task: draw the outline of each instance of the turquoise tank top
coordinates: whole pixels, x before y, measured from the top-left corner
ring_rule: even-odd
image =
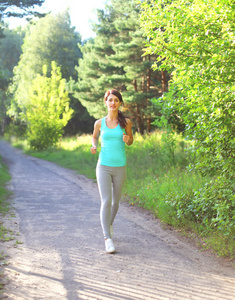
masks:
[[[126,163],[125,142],[123,140],[123,133],[125,133],[125,129],[123,127],[123,130],[119,124],[115,128],[111,129],[107,127],[106,122],[106,117],[102,119],[101,126],[101,151],[99,155],[99,164],[101,165],[113,167],[121,167],[126,165]]]

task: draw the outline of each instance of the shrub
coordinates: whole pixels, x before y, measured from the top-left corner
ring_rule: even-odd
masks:
[[[69,107],[69,101],[68,92],[65,91],[65,79],[62,79],[60,69],[56,66],[55,62],[52,62],[51,78],[46,77],[47,71],[46,65],[43,68],[43,76],[39,75],[36,78],[33,82],[30,91],[30,102],[27,107],[26,114],[28,126],[27,131],[27,135],[30,146],[34,149],[39,150],[47,149],[57,143],[63,132],[63,129],[69,120],[72,114],[72,111]]]

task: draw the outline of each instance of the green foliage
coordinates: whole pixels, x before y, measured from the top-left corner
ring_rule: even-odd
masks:
[[[213,174],[217,176],[225,176],[229,180],[234,176],[234,154],[235,136],[234,111],[235,106],[234,99],[234,66],[233,62],[235,58],[234,31],[234,24],[235,13],[232,1],[215,0],[207,1],[202,0],[188,1],[178,0],[173,2],[165,1],[148,1],[143,3],[142,26],[149,41],[146,54],[155,53],[159,55],[155,65],[156,69],[172,69],[171,97],[163,98],[163,101],[168,101],[179,113],[185,124],[189,138],[196,140],[193,149],[198,159],[196,166],[203,174]]]
[[[0,20],[4,17],[21,17],[26,16],[32,14],[37,15],[41,15],[35,11],[35,6],[40,6],[46,1],[44,0],[28,0],[20,1],[10,0],[4,1],[6,0],[1,0],[0,3]]]
[[[234,200],[235,140],[235,104],[234,100],[235,92],[234,84],[235,38],[235,13],[233,1],[227,0],[198,0],[188,1],[178,0],[173,2],[165,1],[145,1],[142,6],[142,26],[148,39],[146,54],[155,53],[159,55],[153,68],[160,69],[167,69],[172,71],[172,77],[169,93],[165,93],[161,99],[155,99],[154,104],[162,106],[164,117],[177,112],[180,121],[186,125],[185,132],[188,139],[195,140],[190,150],[195,159],[194,163],[189,166],[191,170],[195,169],[208,179],[199,189],[195,189],[189,196],[179,193],[172,193],[167,196],[173,213],[180,220],[186,219],[203,224],[209,229],[217,231],[226,239],[234,240],[235,232],[234,210],[235,206]]]
[[[5,215],[9,210],[9,205],[7,201],[7,197],[9,196],[9,193],[6,188],[6,184],[10,179],[11,178],[5,165],[5,163],[4,165],[0,156],[0,214],[1,214]]]
[[[11,107],[9,110],[9,115],[17,118],[19,115],[22,121],[25,115],[26,107],[30,101],[29,92],[32,83],[32,79],[36,78],[37,74],[43,75],[42,68],[45,64],[47,67],[47,74],[49,77],[51,70],[51,62],[55,61],[57,65],[61,67],[62,77],[69,81],[71,76],[75,80],[77,77],[74,68],[77,63],[81,53],[77,45],[81,43],[81,37],[71,25],[70,17],[68,11],[64,11],[66,12],[55,15],[50,14],[45,17],[38,20],[33,23],[28,27],[22,48],[23,52],[20,58],[19,64],[15,67],[13,81],[10,91],[13,95]]]
[[[59,139],[62,135],[63,129],[72,115],[72,111],[69,107],[69,99],[68,94],[65,89],[65,79],[62,79],[60,68],[56,66],[55,62],[52,62],[52,66],[51,77],[47,77],[47,67],[43,66],[43,76],[39,75],[33,80],[32,85],[29,91],[30,98],[30,102],[27,107],[26,116],[28,125],[27,134],[29,143],[32,148],[39,150],[47,149],[49,147],[57,143]]]
[[[22,122],[17,122],[17,121],[9,124],[6,129],[4,135],[4,139],[9,140],[13,139],[13,137],[23,138],[23,140],[26,136],[27,125],[26,124]]]
[[[13,69],[18,63],[21,52],[21,46],[23,42],[23,33],[20,29],[16,30],[10,30],[6,28],[4,30],[4,37],[0,41],[0,99],[0,114],[1,132],[2,136],[5,132],[5,128],[7,124],[8,119],[6,115],[7,108],[10,103],[10,98],[7,92],[8,87],[11,81],[13,73]]]
[[[10,175],[6,166],[2,161],[1,156],[0,159],[0,216],[5,216],[10,210],[10,204],[8,200],[10,193],[7,189],[6,186],[7,182],[11,179]],[[0,222],[0,241],[6,241],[14,239],[13,235],[11,230],[2,225],[2,222]]]
[[[125,187],[125,193],[130,202],[141,206],[151,211],[164,222],[179,228],[189,229],[195,231],[210,248],[215,250],[218,254],[233,257],[235,248],[234,238],[235,236],[235,213],[234,182],[228,180],[226,177],[220,179],[209,176],[203,176],[198,172],[187,167],[189,163],[193,164],[195,159],[195,155],[191,155],[191,151],[184,151],[192,147],[192,142],[186,141],[179,135],[165,132],[161,135],[153,135],[141,137],[135,135],[133,146],[127,148],[127,156],[128,180]],[[172,146],[174,150],[175,159],[173,160]],[[213,239],[217,234],[217,240]]]
[[[0,60],[1,68],[2,70],[6,70],[7,73],[9,78],[11,78],[13,74],[13,69],[18,63],[22,52],[21,47],[23,43],[24,32],[19,28],[14,30],[10,30],[6,27],[4,30],[4,36],[5,37],[0,40]]]
[[[5,241],[4,242],[12,240],[14,240],[13,231],[9,229],[8,229],[2,225],[0,225],[0,242],[1,242]]]
[[[175,94],[174,90],[171,89],[170,91],[162,95],[162,97],[158,98],[152,98],[151,101],[156,107],[156,109],[159,113],[156,117],[154,123],[157,127],[161,129],[163,128],[171,131],[172,130],[178,132],[183,132],[185,129],[185,125],[183,122],[182,118],[179,116],[178,111],[177,105],[175,102]]]
[[[23,52],[20,59],[19,64],[15,67],[14,72],[13,82],[9,90],[12,96],[11,103],[8,107],[8,113],[15,124],[19,124],[19,119],[25,125],[25,119],[26,105],[30,102],[29,91],[32,81],[38,74],[42,75],[42,66],[47,64],[47,75],[50,76],[51,68],[51,61],[55,61],[57,65],[61,67],[62,77],[68,81],[77,80],[77,73],[74,68],[78,64],[78,60],[82,55],[78,45],[81,45],[81,37],[79,33],[75,32],[75,28],[71,26],[70,17],[68,11],[55,15],[49,14],[44,18],[32,21],[26,28],[26,34],[22,48]],[[76,134],[79,132],[91,132],[93,127],[94,120],[89,115],[84,107],[70,94],[70,106],[74,111],[72,117],[66,126],[64,131],[66,135]]]
[[[160,96],[162,92],[162,73],[158,71],[152,72],[151,66],[155,60],[155,56],[143,57],[143,49],[145,42],[143,32],[140,28],[140,11],[139,6],[136,1],[116,0],[112,0],[105,10],[98,10],[98,23],[93,25],[97,36],[81,47],[83,57],[79,62],[79,66],[77,69],[79,79],[74,95],[88,110],[90,114],[96,118],[101,118],[106,112],[103,102],[103,98],[105,91],[112,88],[116,88],[122,92],[125,105],[123,108],[124,113],[132,116],[134,126],[139,132],[143,133],[145,129],[151,131],[151,124],[156,114],[155,107],[149,99],[155,97]]]
[[[227,186],[223,183],[206,181],[204,180],[204,184],[198,189],[194,189],[181,192],[177,190],[167,192],[166,201],[171,208],[172,213],[169,216],[169,218],[174,217],[178,219],[178,223],[182,223],[182,220],[186,220],[206,225],[209,228],[217,227],[224,235],[234,236],[235,232],[234,216],[235,206],[234,197],[229,188],[229,183]]]
[[[4,1],[6,0],[0,0],[0,38],[4,38],[3,28],[4,30],[5,25],[3,21],[8,17],[16,17],[21,18],[25,16],[30,16],[34,15],[40,17],[45,15],[40,13],[39,13],[35,10],[35,6],[41,6],[44,2],[46,0],[28,0],[20,1],[10,0]]]

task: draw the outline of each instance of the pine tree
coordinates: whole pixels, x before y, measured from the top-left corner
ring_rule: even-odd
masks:
[[[84,45],[80,48],[84,57],[79,60],[79,66],[77,67],[78,77],[78,83],[75,89],[74,95],[87,109],[90,114],[96,118],[103,116],[106,110],[103,101],[103,97],[106,90],[113,87],[120,88],[116,83],[114,85],[114,75],[116,80],[119,73],[124,73],[118,66],[114,66],[110,63],[109,56],[115,53],[112,46],[117,38],[118,33],[114,26],[112,21],[115,17],[115,13],[110,6],[109,11],[97,10],[97,13],[99,24],[94,24],[94,30],[97,35],[95,39],[91,39]]]
[[[39,7],[46,1],[44,0],[26,0],[22,1],[12,0],[0,0],[0,38],[4,37],[3,31],[5,18],[11,17],[15,17],[20,18],[27,16],[29,18],[27,19],[32,18],[32,16],[42,17],[46,15],[38,12],[37,11],[37,6]]]
[[[22,1],[10,0],[0,0],[0,20],[5,17],[23,17],[29,15],[41,15],[36,11],[34,10],[35,6],[40,6],[46,1],[44,0],[26,0]]]
[[[162,94],[161,75],[159,72],[153,72],[151,68],[152,64],[155,60],[155,57],[149,56],[143,56],[143,50],[146,40],[140,27],[140,9],[136,2],[137,1],[129,1],[115,0],[113,3],[115,10],[119,17],[113,21],[119,33],[119,41],[115,46],[115,55],[113,55],[113,64],[119,63],[125,73],[125,89],[123,93],[127,105],[127,109],[130,111],[136,122],[136,126],[139,132],[143,134],[145,127],[149,132],[151,129],[151,123],[157,112],[150,99],[154,97],[158,97]]]
[[[146,127],[149,132],[151,128],[151,122],[154,118],[157,112],[150,99],[154,97],[159,97],[162,93],[162,73],[158,71],[154,73],[151,69],[151,65],[155,61],[155,57],[147,56],[143,56],[143,49],[145,45],[145,37],[143,37],[143,32],[140,28],[140,10],[135,1],[119,0],[112,0],[110,5],[106,5],[106,10],[98,10],[98,17],[99,23],[94,25],[94,29],[97,35],[95,39],[82,47],[83,59],[79,62],[78,73],[79,80],[75,95],[95,118],[99,118],[104,115],[105,109],[102,97],[107,89],[115,88],[119,90],[123,93],[125,105],[124,110],[128,116],[132,116],[135,126],[140,133],[143,133]]]

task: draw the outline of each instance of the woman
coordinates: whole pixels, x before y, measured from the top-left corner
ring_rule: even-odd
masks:
[[[98,161],[96,170],[96,174],[101,201],[100,218],[105,241],[105,248],[108,253],[113,253],[116,251],[112,240],[113,223],[118,210],[122,190],[126,176],[126,161],[125,144],[130,145],[133,143],[132,128],[132,124],[130,120],[125,118],[119,109],[123,103],[122,95],[117,90],[113,89],[106,92],[104,99],[105,104],[108,110],[108,115],[105,117],[96,121],[94,125],[94,130],[92,140],[91,154],[96,154],[96,151],[98,143],[99,135],[101,136],[101,150]]]

